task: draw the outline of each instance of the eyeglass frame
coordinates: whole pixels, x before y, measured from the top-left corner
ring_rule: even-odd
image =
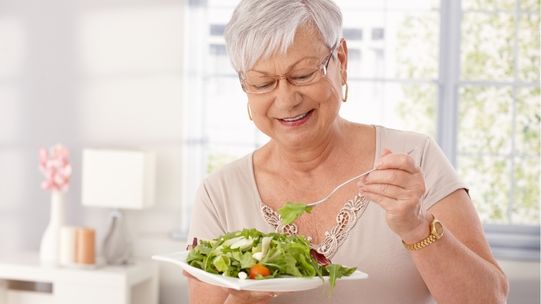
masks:
[[[329,54],[321,60],[320,66],[318,70],[314,71],[314,73],[322,70],[322,76],[315,81],[305,84],[295,84],[288,78],[288,74],[292,71],[279,75],[270,75],[266,77],[274,79],[273,85],[271,87],[268,91],[259,92],[249,91],[247,90],[245,84],[247,79],[243,77],[243,73],[239,72],[238,75],[243,91],[248,94],[260,95],[269,93],[275,90],[278,86],[281,79],[285,79],[287,82],[293,86],[308,86],[314,84],[322,78],[327,76],[327,69],[333,54],[336,49],[336,46],[333,46]]]

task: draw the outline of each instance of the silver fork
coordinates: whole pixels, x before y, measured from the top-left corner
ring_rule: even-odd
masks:
[[[324,202],[329,199],[332,195],[342,187],[347,184],[376,170],[376,168],[373,168],[361,174],[351,178],[342,183],[337,186],[328,194],[323,198],[317,201],[306,204],[308,206],[314,206]],[[407,152],[407,155],[411,155],[417,148],[418,147],[414,147],[414,148]]]

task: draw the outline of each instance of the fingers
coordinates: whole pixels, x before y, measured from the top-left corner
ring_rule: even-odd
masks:
[[[411,173],[402,170],[392,169],[379,169],[372,172],[364,177],[360,180],[359,185],[383,184],[387,184],[402,188],[406,187],[411,179]]]
[[[361,189],[361,194],[367,199],[373,202],[375,202],[388,212],[391,212],[396,213],[397,205],[405,206],[405,204],[397,204],[395,198],[389,197],[381,194],[377,192],[373,192],[362,190]]]
[[[422,212],[422,198],[425,192],[425,186],[423,174],[420,168],[416,166],[414,161],[409,155],[405,154],[393,153],[389,150],[385,148],[381,157],[376,165],[376,169],[360,180],[358,184],[360,194],[370,201],[374,202],[381,206],[386,211],[388,224],[391,229],[400,236],[407,236],[415,227],[419,227],[424,220]]]
[[[257,292],[237,290],[232,289],[228,288],[219,288],[222,299],[226,298],[225,304],[233,303],[238,304],[246,303],[255,304],[264,304],[269,303],[271,299],[279,296],[279,293],[271,292]],[[182,271],[183,275],[187,278],[189,282],[192,287],[196,287],[211,286],[201,281],[186,271]]]
[[[397,169],[405,171],[411,173],[415,173],[420,169],[416,166],[412,157],[406,154],[398,153],[392,153],[389,149],[385,149],[381,157],[375,165],[376,169]]]
[[[392,153],[392,151],[390,149],[384,148],[382,155],[383,156],[385,156]]]
[[[376,193],[383,196],[399,200],[404,199],[409,199],[412,195],[418,197],[422,196],[425,190],[424,179],[421,169],[416,166],[412,158],[406,154],[392,153],[389,149],[384,149],[382,156],[376,165],[377,169],[364,177],[358,182],[359,190],[363,192],[372,193]]]
[[[408,190],[401,187],[389,184],[367,184],[360,186],[360,191],[364,194],[378,194],[378,202],[380,199],[403,200],[408,199]]]
[[[269,292],[263,292],[241,291],[229,289],[229,296],[227,300],[233,303],[268,303],[272,299],[280,295],[279,293]]]
[[[183,270],[182,273],[187,279],[191,279],[198,280],[198,279],[189,273]]]

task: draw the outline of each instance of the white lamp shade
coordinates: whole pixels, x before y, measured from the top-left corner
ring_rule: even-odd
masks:
[[[82,204],[86,206],[115,208],[124,209],[142,209],[151,206],[154,202],[155,158],[153,153],[134,150],[116,150],[94,149],[84,149],[83,154],[82,177]]]

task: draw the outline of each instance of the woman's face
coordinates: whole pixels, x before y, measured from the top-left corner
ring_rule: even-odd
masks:
[[[327,74],[317,81],[311,84],[303,86],[296,86],[289,83],[285,78],[281,78],[277,86],[273,91],[262,94],[248,94],[249,105],[253,121],[260,130],[279,143],[291,148],[301,148],[325,139],[332,133],[329,132],[337,119],[341,101],[341,87],[346,81],[347,48],[343,40],[337,47],[333,57],[328,61]],[[323,44],[314,32],[300,28],[297,32],[293,45],[289,48],[286,54],[276,55],[264,60],[258,61],[251,70],[261,74],[274,75],[295,75],[311,66],[320,66],[329,55],[331,50]]]

